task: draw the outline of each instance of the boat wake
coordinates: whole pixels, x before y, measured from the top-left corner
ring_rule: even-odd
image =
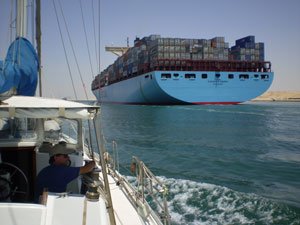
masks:
[[[298,208],[281,203],[250,193],[241,193],[228,188],[211,184],[195,182],[194,181],[161,177],[158,178],[169,188],[168,203],[171,219],[171,224],[177,225],[190,224],[199,224],[203,225],[220,224],[293,224],[295,225],[300,223],[300,208]]]

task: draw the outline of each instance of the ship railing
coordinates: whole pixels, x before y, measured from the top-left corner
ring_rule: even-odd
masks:
[[[107,83],[100,83],[100,87],[110,84],[116,83],[139,75],[158,70],[161,71],[215,71],[238,72],[271,72],[271,62],[267,61],[250,61],[228,60],[211,60],[179,59],[174,59],[165,58],[161,59],[151,60],[151,62],[140,64],[136,72],[127,72],[125,76],[123,73],[118,73],[112,78],[108,78]]]
[[[146,217],[151,214],[152,216],[159,224],[170,225],[170,217],[168,209],[167,199],[168,193],[168,189],[150,170],[138,157],[133,156],[130,167],[130,172],[136,177],[132,178],[126,179],[118,172],[120,167],[119,164],[119,159],[116,142],[113,142],[112,147],[113,145],[112,156],[107,151],[105,157],[108,167],[108,172],[113,175],[117,182],[126,192],[130,200],[136,207],[141,216]]]
[[[265,72],[271,72],[271,63],[267,61],[248,61],[226,60],[200,60],[184,59],[186,60],[178,59],[158,59],[152,61],[150,65],[150,70],[173,70],[186,71],[184,70],[193,71],[229,71],[234,72],[232,71]]]

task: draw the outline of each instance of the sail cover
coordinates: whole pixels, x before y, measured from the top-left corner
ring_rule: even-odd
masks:
[[[33,96],[34,97],[37,85],[38,63],[38,58],[35,50],[31,43],[26,39],[19,36],[10,46],[7,53],[6,57],[4,61],[0,61],[0,95],[4,93],[8,92],[12,90],[16,90],[16,95]]]

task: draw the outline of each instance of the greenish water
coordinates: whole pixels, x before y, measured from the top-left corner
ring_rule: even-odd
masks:
[[[118,144],[119,155],[122,168],[129,168],[131,154],[141,158],[149,168],[167,184],[170,192],[168,202],[173,224],[300,224],[300,103],[250,103],[241,105],[223,106],[142,106],[120,105],[102,105],[102,125],[106,141],[110,144],[114,139]]]

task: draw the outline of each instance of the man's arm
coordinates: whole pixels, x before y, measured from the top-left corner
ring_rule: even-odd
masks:
[[[80,173],[79,171],[80,175],[83,174],[87,173],[92,171],[95,166],[96,165],[94,161],[92,161],[88,163],[84,166],[82,167],[80,167]]]

